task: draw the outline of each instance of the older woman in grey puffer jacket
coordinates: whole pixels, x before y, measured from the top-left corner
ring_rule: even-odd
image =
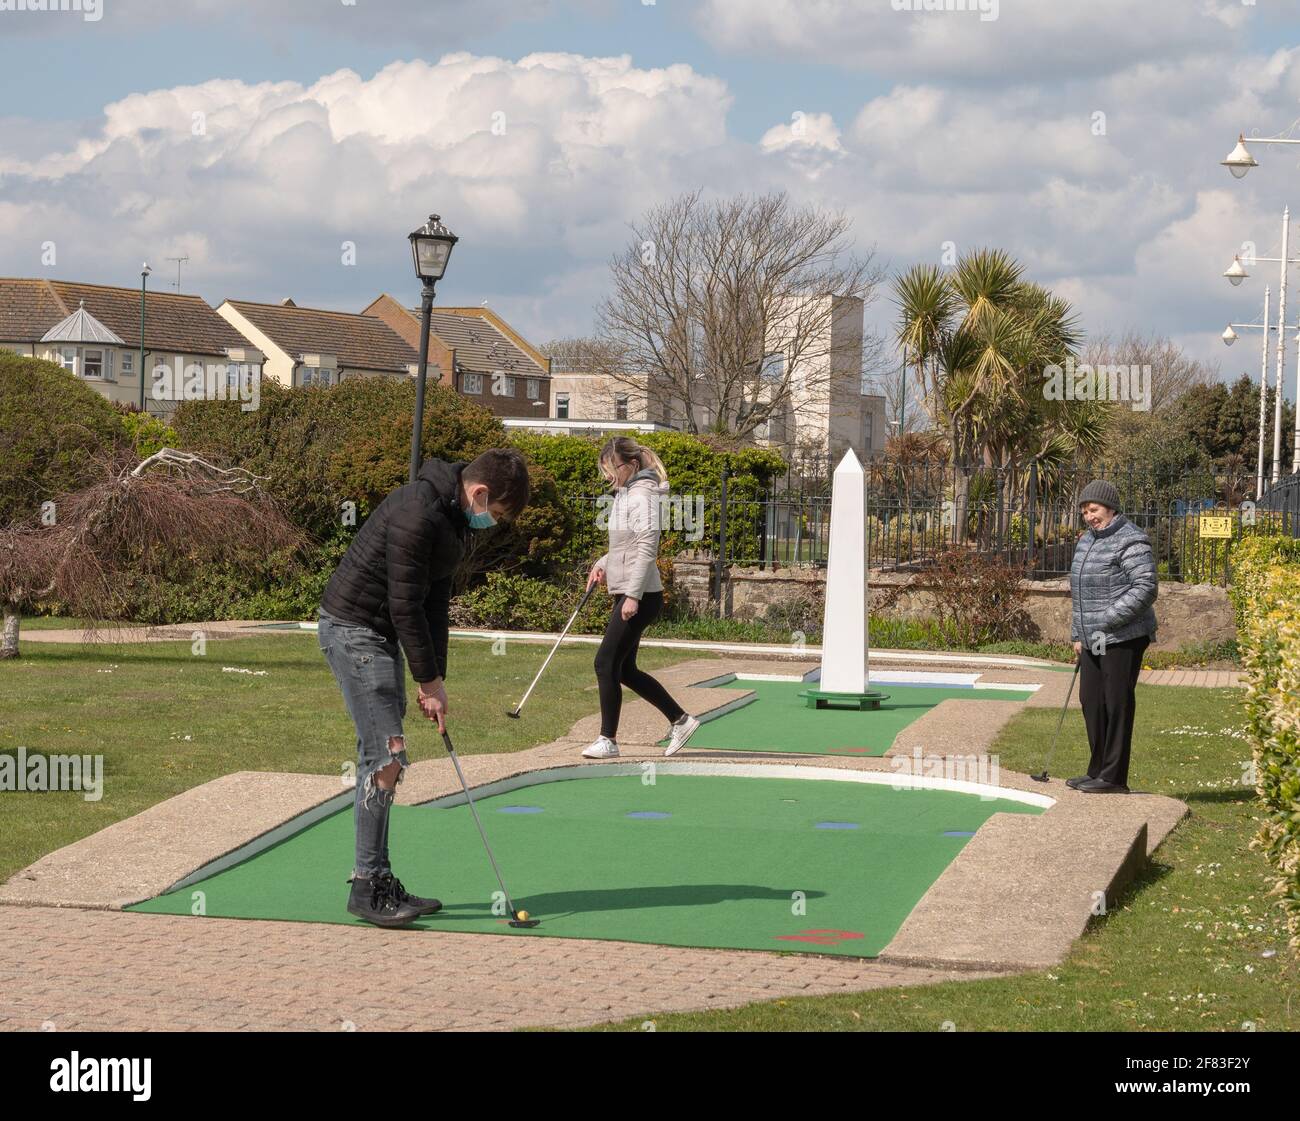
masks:
[[[1117,488],[1099,479],[1088,484],[1080,494],[1080,510],[1089,528],[1081,536],[1075,549],[1071,572],[1071,639],[1080,663],[1080,697],[1091,750],[1088,774],[1068,780],[1068,785],[1087,793],[1126,793],[1135,707],[1135,689],[1145,650],[1156,633],[1157,622],[1153,607],[1158,591],[1157,573],[1149,539],[1121,513]]]

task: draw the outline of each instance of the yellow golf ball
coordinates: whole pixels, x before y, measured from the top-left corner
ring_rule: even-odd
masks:
[[[529,912],[525,910],[517,911],[517,918],[521,921],[527,921],[529,918]]]

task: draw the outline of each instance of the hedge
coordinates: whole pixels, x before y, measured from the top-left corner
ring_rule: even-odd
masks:
[[[1244,634],[1248,613],[1255,609],[1261,597],[1265,580],[1272,567],[1279,564],[1300,564],[1300,540],[1289,536],[1257,534],[1241,538],[1233,544],[1231,555],[1231,583],[1229,594],[1234,610],[1238,635]]]
[[[1246,678],[1247,728],[1252,745],[1254,776],[1264,818],[1251,846],[1264,853],[1277,871],[1277,882],[1271,893],[1279,898],[1286,913],[1291,947],[1300,951],[1300,554],[1290,538],[1256,538],[1244,552],[1236,574],[1241,583],[1233,592],[1244,624],[1239,634],[1243,668]],[[1275,550],[1284,563],[1269,563],[1269,553]]]
[[[107,460],[128,444],[122,416],[109,401],[84,382],[52,362],[0,351],[0,526],[35,513],[41,503],[88,484],[97,476],[95,460]]]

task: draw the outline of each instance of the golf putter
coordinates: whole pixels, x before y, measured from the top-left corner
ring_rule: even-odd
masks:
[[[505,885],[493,853],[489,844],[456,754],[448,733],[444,729],[441,733],[444,744],[452,760],[472,814],[499,885],[508,905],[511,915],[510,926],[518,928],[532,928],[538,926],[541,920],[530,918],[521,918]]]
[[[508,711],[507,716],[518,719],[524,705],[565,637],[596,586],[595,581],[588,586],[581,599],[523,697],[514,710]]]
[[[1080,671],[1081,661],[1076,661],[1066,698],[1061,711],[1051,745],[1045,758],[1043,771],[1039,774],[1030,774],[1031,779],[1040,782],[1047,782],[1049,778],[1048,769],[1057,744],[1065,713],[1069,705],[1075,683]]]

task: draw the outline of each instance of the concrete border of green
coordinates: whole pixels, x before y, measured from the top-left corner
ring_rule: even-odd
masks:
[[[1057,780],[1037,785],[1027,775],[1001,771],[995,784],[1001,797],[1016,791],[1055,800],[1041,815],[994,814],[977,832],[917,905],[879,960],[984,972],[1046,967],[1061,961],[1104,899],[1108,905],[1188,810],[1180,800],[1147,793],[1104,799],[1078,794]],[[116,909],[157,895],[212,863],[339,800],[339,780],[335,777],[241,772],[198,787],[45,857],[0,886],[0,903]],[[1023,702],[949,699],[915,722],[884,758],[807,757],[792,765],[788,756],[748,754],[741,758],[687,748],[670,764],[662,756],[663,717],[644,702],[630,698],[624,709],[619,761],[587,765],[577,754],[591,739],[595,715],[579,719],[564,738],[519,753],[469,756],[461,762],[474,788],[559,766],[638,767],[649,761],[727,773],[727,767],[775,767],[864,773],[863,781],[893,781],[909,759],[928,765],[954,749],[985,757],[1001,726],[1021,707],[1059,707],[1069,679],[1047,669],[997,667],[998,682],[1029,681],[1042,686]],[[737,700],[700,685],[727,673],[771,673],[770,660],[698,658],[661,670],[659,676],[690,710],[702,713]],[[449,759],[435,756],[409,767],[398,801],[412,805],[455,793],[460,787]],[[785,671],[807,672],[816,662],[783,662]],[[919,668],[936,668],[927,658]]]

